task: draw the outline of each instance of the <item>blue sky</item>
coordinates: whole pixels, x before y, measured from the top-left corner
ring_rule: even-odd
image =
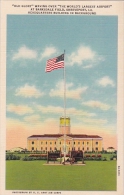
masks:
[[[45,15],[47,16],[8,15],[7,20],[7,94],[6,99],[7,103],[7,128],[9,132],[20,127],[24,129],[28,132],[27,134],[42,132],[41,133],[59,133],[59,117],[63,116],[64,112],[63,75],[63,69],[56,70],[49,73],[45,73],[46,60],[62,54],[65,51],[66,83],[66,113],[71,119],[71,127],[72,133],[77,133],[96,134],[101,135],[105,133],[111,135],[116,135],[116,111],[117,89],[117,16],[68,16],[55,16]]]

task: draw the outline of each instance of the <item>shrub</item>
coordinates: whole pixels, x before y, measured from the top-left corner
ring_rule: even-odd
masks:
[[[9,155],[6,155],[6,160],[10,160]]]
[[[19,159],[22,157],[18,156],[11,154],[7,154],[6,156],[6,160],[21,160]]]
[[[116,155],[112,155],[114,156],[110,157],[110,160],[117,160],[117,156]]]
[[[98,154],[97,157],[101,158],[103,156],[100,154]]]
[[[90,157],[89,153],[88,155],[87,153],[86,157]]]
[[[42,158],[43,157],[47,157],[47,154],[30,154],[29,157],[34,157],[32,158],[38,157]]]
[[[103,159],[101,158],[96,158],[97,161],[101,161]]]
[[[105,157],[104,156],[103,161],[107,161],[107,158]]]
[[[45,154],[32,154],[28,156],[26,156],[23,158],[22,159],[23,161],[27,161],[40,160],[47,160],[47,155]]]

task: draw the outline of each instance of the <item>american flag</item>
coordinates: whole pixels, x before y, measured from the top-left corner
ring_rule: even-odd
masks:
[[[45,72],[50,72],[55,69],[64,68],[64,54],[63,54],[59,56],[48,60],[47,61]]]

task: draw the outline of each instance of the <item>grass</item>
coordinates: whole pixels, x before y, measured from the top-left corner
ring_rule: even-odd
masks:
[[[49,166],[42,165],[47,162],[45,161],[23,161],[20,160],[16,161],[6,161],[6,189],[9,190],[46,190],[75,191],[115,191],[116,189],[116,161],[86,161],[86,165],[84,166]]]

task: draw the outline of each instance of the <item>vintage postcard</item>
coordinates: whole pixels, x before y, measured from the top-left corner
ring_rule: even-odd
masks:
[[[124,1],[20,1],[5,0],[1,2],[1,48],[0,77],[0,136],[1,141],[0,152],[1,165],[0,168],[0,195],[25,194],[45,194],[49,195],[58,194],[64,195],[67,194],[82,195],[93,194],[123,195],[124,191],[123,184],[123,172],[124,136],[123,132],[124,126],[124,40]]]

